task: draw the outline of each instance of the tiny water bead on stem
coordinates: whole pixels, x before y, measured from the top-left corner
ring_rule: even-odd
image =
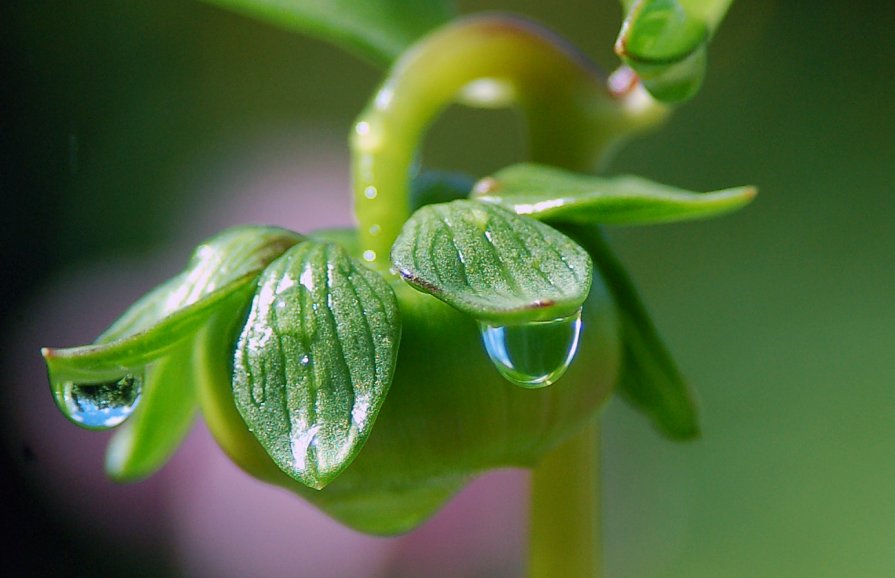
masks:
[[[363,258],[381,269],[387,269],[390,249],[410,211],[409,196],[410,169],[425,130],[445,107],[459,98],[472,105],[486,107],[514,105],[520,108],[527,122],[532,159],[569,168],[592,168],[625,137],[656,124],[665,117],[667,110],[647,97],[635,82],[609,82],[608,78],[574,48],[536,24],[517,17],[494,15],[464,18],[427,36],[402,56],[357,121],[350,139],[353,153],[354,203]]]

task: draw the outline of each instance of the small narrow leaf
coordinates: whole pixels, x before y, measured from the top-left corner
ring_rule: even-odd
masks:
[[[291,249],[262,273],[246,324],[238,340],[234,362],[233,388],[236,406],[251,431],[277,465],[288,475],[310,487],[322,489],[348,466],[361,449],[370,432],[392,380],[400,336],[396,297],[386,280],[353,259],[338,245],[310,240]]]
[[[134,481],[145,477],[158,470],[171,456],[187,432],[197,410],[196,393],[193,385],[191,344],[187,343],[149,367],[145,373],[143,398],[131,418],[115,432],[108,447],[106,457],[106,472],[116,481]]]
[[[587,253],[574,242],[551,227],[493,205],[466,200],[423,207],[408,220],[394,245],[391,257],[395,267],[405,280],[418,289],[431,294],[461,311],[481,320],[503,324],[554,319],[572,314],[580,308],[590,289],[592,265]]]
[[[616,303],[620,318],[623,347],[623,364],[618,389],[623,398],[635,408],[647,415],[661,432],[672,439],[685,440],[698,437],[699,429],[696,403],[690,390],[655,328],[638,295],[635,287],[623,267],[602,238],[600,231],[594,227],[574,226],[567,230],[587,248],[594,260],[595,265],[605,280]]]
[[[264,267],[288,248],[303,239],[295,233],[274,227],[244,226],[229,229],[201,244],[194,252],[184,272],[153,290],[129,309],[92,345],[63,349],[43,348],[53,383],[69,381],[100,381],[113,378],[131,369],[137,369],[161,357],[195,332],[217,308],[250,285]]]
[[[531,164],[519,164],[502,169],[494,175],[479,181],[473,192],[476,200],[496,204],[520,214],[547,221],[583,223],[628,224],[646,224],[705,218],[737,210],[750,202],[756,195],[755,187],[739,187],[704,193],[696,193],[657,183],[636,176],[599,177],[571,172],[543,165]]]
[[[330,41],[363,57],[385,65],[397,58],[411,43],[428,31],[450,20],[455,14],[454,2],[447,0],[214,0],[204,1],[231,9],[287,29],[309,34]]]

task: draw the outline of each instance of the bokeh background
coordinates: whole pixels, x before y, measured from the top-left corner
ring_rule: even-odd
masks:
[[[514,576],[523,571],[525,474],[503,471],[477,482],[421,531],[396,540],[373,539],[342,529],[297,500],[253,482],[222,458],[200,425],[164,472],[133,486],[116,486],[102,477],[103,436],[72,428],[53,408],[37,348],[42,345],[72,345],[90,341],[137,296],[180,269],[192,245],[225,226],[245,222],[269,222],[301,229],[350,222],[345,134],[383,72],[332,47],[189,0],[5,2],[0,9],[0,228],[2,267],[0,310],[0,401],[5,490],[0,503],[6,533],[0,555],[3,576]],[[606,575],[611,578],[822,577],[886,577],[895,575],[895,180],[895,4],[880,2],[738,0],[712,44],[706,86],[662,130],[628,145],[610,168],[700,190],[755,183],[761,191],[756,203],[740,213],[714,221],[610,231],[675,357],[701,396],[703,439],[683,445],[667,442],[620,402],[610,402],[604,417]],[[430,134],[423,157],[427,165],[483,174],[521,158],[524,152],[513,113],[450,109]],[[463,10],[504,9],[527,13],[566,35],[606,67],[616,66],[610,47],[620,22],[620,8],[610,0],[464,1]]]

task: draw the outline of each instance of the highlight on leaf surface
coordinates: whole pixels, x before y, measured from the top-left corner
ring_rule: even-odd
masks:
[[[569,238],[549,226],[493,205],[466,200],[460,200],[449,203],[426,206],[416,212],[405,224],[391,252],[392,261],[399,274],[416,289],[431,294],[459,310],[481,321],[508,324],[550,320],[574,314],[585,300],[590,289],[592,265],[587,252]]]
[[[756,196],[756,188],[747,186],[702,193],[687,191],[634,176],[599,177],[577,173],[543,165],[525,163],[510,166],[478,182],[472,192],[476,200],[501,206],[520,214],[547,221],[582,223],[623,224],[650,224],[712,217],[739,209],[750,202]]]
[[[153,290],[128,309],[93,345],[64,349],[44,349],[55,400],[64,414],[78,425],[92,429],[105,429],[122,425],[110,441],[106,461],[107,472],[115,479],[126,481],[142,478],[158,469],[171,455],[189,428],[197,406],[193,379],[193,338],[212,316],[223,309],[238,310],[249,301],[254,280],[263,268],[287,248],[302,240],[301,236],[286,230],[270,227],[244,226],[227,230],[203,243],[194,252],[185,271]]]
[[[236,406],[251,431],[282,472],[310,487],[321,489],[341,473],[360,451],[373,426],[393,377],[401,330],[396,297],[384,278],[348,256],[344,249],[332,243],[308,241],[289,250],[265,270],[259,280],[247,320],[238,340],[234,359],[233,390]]]

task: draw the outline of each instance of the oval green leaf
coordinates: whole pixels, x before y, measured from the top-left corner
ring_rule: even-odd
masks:
[[[234,361],[233,389],[236,406],[251,431],[282,472],[310,487],[321,489],[341,473],[357,455],[369,435],[392,380],[401,332],[396,297],[384,278],[353,259],[337,244],[309,241],[292,248],[262,273],[246,323],[238,340]]]
[[[206,2],[227,8],[287,29],[304,33],[329,41],[362,57],[384,65],[389,64],[411,44],[425,33],[453,18],[456,12],[453,2],[446,0],[205,0]]]
[[[590,289],[592,265],[588,254],[572,240],[550,227],[493,205],[466,200],[423,207],[407,221],[393,247],[391,256],[394,266],[405,280],[419,290],[431,294],[459,310],[480,320],[504,324],[554,319],[575,313],[586,298]]]
[[[648,224],[705,218],[737,210],[750,202],[757,195],[754,187],[738,187],[704,193],[696,193],[657,183],[636,176],[599,177],[567,171],[548,166],[535,164],[519,164],[502,169],[494,175],[478,182],[473,191],[476,200],[499,205],[516,213],[547,221],[582,223],[627,224]]]

